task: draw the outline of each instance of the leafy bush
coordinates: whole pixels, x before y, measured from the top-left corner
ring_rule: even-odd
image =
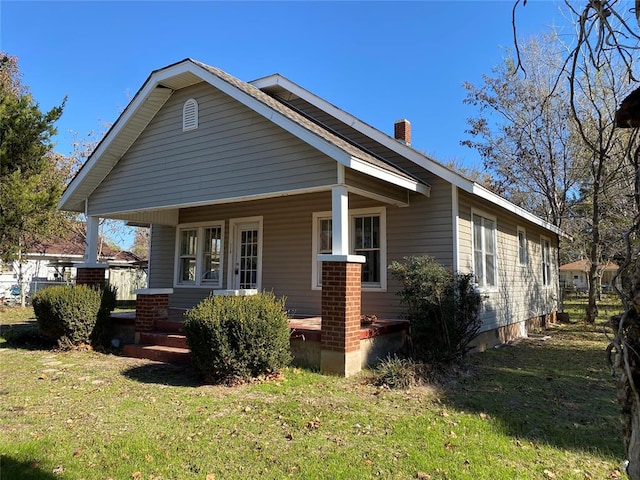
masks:
[[[402,298],[402,302],[408,306],[407,318],[411,321],[411,340],[410,355],[417,360],[429,363],[452,363],[461,360],[472,348],[468,345],[478,334],[481,324],[479,317],[481,297],[474,287],[472,274],[452,273],[429,256],[405,257],[404,263],[394,262],[389,268],[392,275],[401,281],[402,289],[398,293]]]
[[[285,298],[277,299],[270,292],[245,297],[233,296],[211,296],[186,313],[184,328],[191,354],[191,361],[204,379],[209,382],[228,382],[276,372],[286,366],[291,360],[288,320],[285,308]]]
[[[93,345],[99,345],[104,347],[109,345],[113,334],[113,327],[111,317],[111,312],[115,309],[117,302],[117,287],[108,285],[106,285],[100,290],[101,296],[101,301],[100,308],[98,312],[95,326],[91,336]]]
[[[93,343],[104,336],[104,332],[108,329],[109,315],[115,306],[115,288],[105,287],[101,289],[84,285],[65,285],[50,287],[40,291],[33,298],[33,306],[40,332],[45,336],[57,341],[59,347],[64,348]]]

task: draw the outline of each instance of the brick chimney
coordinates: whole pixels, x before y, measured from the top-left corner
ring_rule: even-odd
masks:
[[[394,138],[408,146],[412,145],[411,144],[411,126],[410,122],[406,119],[402,119],[395,122],[394,127]]]

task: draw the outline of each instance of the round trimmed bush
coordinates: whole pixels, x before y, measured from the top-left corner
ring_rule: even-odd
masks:
[[[84,285],[66,285],[48,287],[34,295],[32,303],[40,332],[45,336],[57,341],[60,347],[68,347],[91,343],[93,333],[101,306],[102,294],[100,290]]]
[[[191,354],[192,362],[205,381],[214,383],[245,379],[279,371],[291,362],[288,319],[286,314],[284,298],[277,299],[272,293],[263,293],[246,297],[234,296],[210,296],[186,313],[184,328]]]

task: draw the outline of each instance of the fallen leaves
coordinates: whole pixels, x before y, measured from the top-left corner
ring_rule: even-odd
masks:
[[[310,430],[314,430],[320,428],[321,424],[321,423],[318,417],[315,417],[313,420],[309,421],[306,422],[306,428]]]

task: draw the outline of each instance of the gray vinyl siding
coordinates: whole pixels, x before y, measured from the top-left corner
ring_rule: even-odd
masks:
[[[202,203],[225,199],[316,187],[336,183],[336,162],[208,84],[202,83],[175,92],[91,196],[89,203],[90,214],[94,214]],[[182,132],[182,106],[188,98],[195,98],[199,105],[199,129]]]
[[[472,224],[471,219],[472,211],[484,216],[496,218],[497,241],[498,288],[484,290],[483,323],[483,331],[519,322],[557,310],[558,281],[557,274],[557,236],[529,222],[468,194],[461,192],[459,214],[460,270],[466,272],[473,272]],[[546,237],[551,243],[552,282],[549,286],[542,286],[542,268],[541,237]],[[525,229],[527,239],[528,261],[524,266],[518,265],[518,241],[517,232],[518,226]]]
[[[148,271],[148,286],[151,288],[170,288],[173,284],[173,279],[174,265],[172,260],[175,254],[175,243],[176,229],[169,226],[154,224],[151,229],[150,247],[150,251]],[[166,260],[171,258],[171,262]]]
[[[223,288],[227,288],[229,234],[229,221],[235,218],[261,216],[263,221],[263,248],[262,289],[287,297],[287,307],[292,313],[300,315],[320,315],[321,290],[312,290],[312,266],[315,261],[312,252],[313,212],[331,211],[331,192],[327,192],[299,195],[262,200],[182,209],[179,218],[180,224],[220,221],[225,221]],[[450,187],[444,183],[433,189],[431,199],[415,193],[411,195],[409,207],[397,207],[386,205],[387,235],[387,259],[389,263],[409,255],[429,254],[448,265],[452,263],[451,230],[451,202]],[[152,255],[151,285],[155,287],[174,287],[174,294],[170,296],[170,306],[178,308],[188,308],[196,304],[210,293],[210,289],[175,287],[173,281],[175,242],[176,236],[174,228],[158,228],[154,226],[153,245],[163,245],[162,252]],[[365,291],[362,295],[362,313],[377,315],[381,318],[399,318],[403,311],[396,292],[400,286],[389,277],[387,292]],[[349,194],[349,209],[357,209],[381,206],[379,202],[357,195]]]
[[[407,192],[405,189],[362,173],[354,171],[350,169],[346,169],[345,178],[345,183],[349,186],[372,192],[378,195],[392,199],[398,202],[407,202]]]

